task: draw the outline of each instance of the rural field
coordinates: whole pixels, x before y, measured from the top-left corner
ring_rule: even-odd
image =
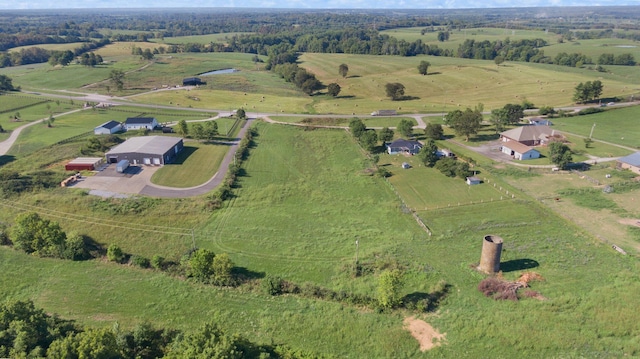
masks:
[[[516,191],[516,199],[489,201],[496,189],[478,187],[479,192],[470,195],[476,204],[425,210],[418,208],[418,213],[433,231],[432,237],[422,230],[410,215],[403,212],[393,188],[404,198],[420,197],[420,206],[431,208],[451,199],[448,189],[431,191],[426,187],[390,185],[364,172],[371,165],[344,131],[314,130],[258,123],[256,140],[235,198],[224,208],[209,214],[195,211],[201,200],[145,200],[138,204],[137,214],[143,216],[150,227],[120,228],[121,235],[97,235],[101,228],[97,216],[114,221],[131,215],[118,209],[132,204],[131,200],[102,200],[74,192],[26,195],[20,201],[43,209],[55,207],[60,212],[43,211],[43,217],[72,211],[71,207],[89,209],[80,214],[55,216],[65,228],[93,232],[100,243],[119,243],[127,252],[150,256],[157,253],[183,253],[190,245],[190,236],[169,233],[196,226],[196,246],[230,254],[236,264],[249,272],[275,274],[299,284],[310,282],[336,290],[369,295],[375,292],[375,275],[352,276],[348,273],[355,257],[355,239],[360,242],[360,262],[371,266],[397,261],[406,271],[403,295],[429,293],[438,282],[447,282],[447,293],[434,312],[418,316],[446,335],[442,346],[425,353],[418,352],[418,344],[402,327],[403,317],[414,315],[411,311],[382,314],[334,303],[289,296],[269,297],[243,287],[236,289],[217,289],[185,281],[148,270],[141,270],[98,261],[76,262],[37,259],[6,249],[1,250],[4,283],[17,274],[15,263],[30,263],[21,270],[21,286],[6,288],[9,297],[34,299],[38,305],[84,323],[100,326],[117,321],[127,326],[145,320],[182,329],[213,317],[224,327],[262,341],[286,342],[295,347],[342,357],[475,357],[487,355],[527,355],[547,357],[569,355],[616,357],[640,351],[635,340],[637,319],[630,295],[638,289],[638,265],[634,256],[622,257],[587,232],[555,214],[527,194]],[[476,288],[483,276],[472,268],[479,260],[482,236],[495,233],[506,239],[502,263],[504,277],[512,280],[528,269],[537,272],[546,280],[531,284],[546,300],[524,299],[518,302],[501,302],[485,298]],[[453,192],[463,186],[463,181],[442,178],[433,170],[416,167],[405,172],[442,183]],[[166,217],[164,235],[149,232],[157,216]],[[392,171],[391,183],[402,179],[400,169]],[[82,229],[85,222],[93,221],[95,230]],[[505,182],[496,178],[497,185],[515,190]],[[625,320],[619,320],[619,313],[625,313]],[[362,348],[353,354],[353,345]],[[356,335],[366,330],[368,336]]]
[[[263,344],[283,344],[318,358],[615,358],[640,356],[638,296],[640,292],[640,186],[631,172],[615,170],[615,161],[592,164],[581,172],[553,171],[535,165],[551,165],[546,147],[542,159],[505,164],[474,151],[499,137],[486,117],[481,131],[468,142],[447,126],[437,147],[451,149],[483,182],[473,186],[424,165],[418,156],[388,155],[380,143],[368,154],[349,131],[312,126],[348,126],[350,120],[361,116],[367,127],[396,127],[402,118],[442,124],[442,113],[483,104],[485,112],[527,100],[538,106],[570,107],[576,84],[600,79],[604,85],[603,99],[620,99],[639,95],[637,67],[611,67],[609,72],[512,61],[498,66],[492,61],[426,56],[405,57],[326,53],[301,53],[298,65],[315,74],[323,84],[338,83],[342,92],[335,98],[322,91],[310,97],[268,70],[249,53],[192,53],[158,54],[150,63],[132,54],[132,47],[150,48],[196,42],[224,41],[232,33],[222,34],[167,37],[157,42],[117,42],[95,51],[108,61],[97,67],[30,65],[0,69],[21,89],[39,94],[11,93],[0,95],[0,142],[19,126],[52,116],[55,121],[25,128],[6,156],[0,156],[0,176],[18,175],[36,185],[20,193],[0,192],[0,230],[13,226],[17,215],[33,211],[59,224],[66,233],[80,233],[100,257],[82,261],[40,258],[0,245],[0,295],[5,299],[33,300],[38,307],[93,328],[132,327],[148,321],[155,326],[188,331],[213,320],[224,330]],[[241,108],[256,118],[247,151],[234,159],[236,182],[225,181],[226,197],[216,190],[201,196],[172,199],[146,197],[108,198],[91,195],[85,189],[57,187],[68,174],[62,169],[67,160],[89,154],[102,157],[104,149],[88,151],[87,146],[102,139],[92,134],[95,125],[136,116],[154,117],[163,124],[186,120],[191,133],[195,124]],[[552,118],[554,129],[567,133],[575,161],[627,155],[640,148],[639,106],[606,106],[600,114]],[[233,116],[216,119],[220,136],[209,143],[187,138],[178,160],[159,169],[151,180],[157,185],[184,188],[201,185],[219,171],[230,142],[238,137],[240,121]],[[437,31],[420,35],[420,27],[384,31],[392,36],[454,49],[466,39],[484,40],[542,38],[550,42],[549,51],[590,51],[591,56],[627,43],[615,39],[557,43],[558,35],[543,31],[483,28],[452,31],[449,42],[437,42]],[[478,284],[488,276],[477,270],[485,235],[503,237],[499,278],[512,282],[533,271],[538,279],[519,291],[519,300],[495,300],[482,294]],[[228,254],[240,279],[233,287],[202,284],[179,270],[197,248]],[[378,302],[381,272],[398,268],[403,274],[398,295],[407,306],[384,310]],[[164,257],[167,267],[161,270],[107,261],[106,247],[116,243],[127,256]],[[422,350],[403,322],[409,318],[423,320],[440,337],[431,350]],[[122,104],[104,109],[83,108],[84,93]],[[405,101],[390,101],[383,87],[391,81],[406,85]],[[108,80],[113,69],[125,71],[124,89],[118,92]],[[275,277],[291,291],[275,295],[264,290]],[[207,84],[185,90],[181,79],[199,75]],[[427,76],[420,75],[416,69],[422,59],[431,62]],[[372,111],[397,110],[399,117],[370,116]],[[234,68],[237,72],[203,77],[204,72]],[[101,33],[137,34],[132,30],[100,29]],[[114,143],[143,132],[113,136]],[[350,69],[344,78],[337,71],[343,62]],[[414,129],[415,139],[426,140],[423,129]],[[586,149],[583,139],[592,133],[595,141]],[[390,177],[381,177],[377,167],[388,170]],[[265,116],[284,125],[261,121]]]

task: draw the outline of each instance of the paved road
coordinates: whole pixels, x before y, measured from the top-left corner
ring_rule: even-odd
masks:
[[[197,196],[208,193],[217,187],[223,180],[239,146],[240,141],[245,135],[255,118],[252,118],[244,121],[243,126],[239,132],[238,137],[232,144],[219,167],[219,171],[208,181],[206,183],[199,186],[188,188],[176,188],[160,186],[149,183],[140,191],[140,194],[154,197],[171,198],[177,198]]]
[[[1,142],[0,143],[0,156],[5,156],[17,139],[23,129],[43,122],[49,118],[44,118],[39,120],[34,121],[21,126],[13,130],[9,138]],[[82,111],[82,109],[74,110],[56,115],[58,117],[66,115],[77,112]]]

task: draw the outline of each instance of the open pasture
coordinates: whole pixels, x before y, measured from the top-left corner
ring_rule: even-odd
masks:
[[[503,41],[507,39],[514,41],[520,40],[541,38],[549,43],[555,43],[559,35],[541,30],[529,30],[502,28],[479,28],[457,29],[449,31],[449,41],[440,42],[437,38],[439,30],[436,26],[434,32],[427,32],[422,36],[421,31],[426,27],[413,27],[411,28],[401,28],[381,31],[381,33],[411,42],[419,40],[429,45],[436,45],[440,48],[453,50],[455,52],[458,48],[466,40],[485,41]]]
[[[167,44],[182,44],[195,43],[199,44],[222,43],[228,43],[233,36],[245,35],[252,34],[249,32],[234,32],[230,33],[221,33],[202,35],[186,36],[166,37],[162,39],[150,39],[151,42]]]
[[[640,47],[638,47],[638,43],[628,39],[606,38],[608,39],[593,39],[566,41],[562,43],[554,42],[542,48],[547,56],[554,58],[557,54],[564,52],[569,54],[572,53],[581,53],[591,58],[594,64],[597,64],[599,56],[603,54],[613,54],[616,56],[623,54],[632,54],[636,61],[640,61]]]
[[[595,80],[599,74],[595,71],[548,65],[515,62],[497,66],[491,61],[472,60],[444,57],[423,56],[411,57],[396,57],[337,54],[314,54],[308,53],[301,56],[301,65],[317,75],[324,84],[335,82],[341,86],[342,90],[338,99],[316,103],[314,107],[320,112],[348,111],[361,113],[365,110],[396,109],[400,114],[404,111],[417,113],[440,112],[473,107],[482,102],[486,111],[501,107],[508,103],[520,103],[525,99],[539,106],[558,106],[571,104],[575,87],[578,83]],[[632,92],[631,84],[619,80],[605,82],[603,98]],[[392,101],[386,97],[385,84],[391,82],[399,82],[405,85],[405,94],[409,99],[402,101]],[[416,67],[422,59],[431,62],[428,76],[419,75]],[[349,65],[349,75],[345,78],[339,77],[337,64],[342,63]]]
[[[298,281],[310,280],[327,284],[337,267],[355,256],[354,240],[360,238],[361,254],[377,252],[384,253],[399,243],[423,238],[427,235],[411,223],[413,218],[398,211],[399,202],[390,190],[380,179],[363,173],[368,161],[361,156],[358,147],[348,134],[340,130],[324,130],[306,131],[302,128],[274,125],[258,124],[257,146],[246,163],[246,176],[241,177],[239,193],[227,210],[214,213],[212,220],[202,229],[207,233],[198,245],[234,255],[240,265],[253,270],[265,271]],[[262,268],[255,266],[258,259]]]
[[[81,47],[81,46],[86,43],[82,42],[76,42],[72,43],[48,44],[39,44],[23,46],[15,47],[8,50],[10,52],[18,52],[22,50],[25,50],[29,48],[36,47],[51,51],[64,51],[68,50],[72,51],[77,48]]]
[[[257,274],[274,274],[300,284],[309,282],[335,289],[375,296],[375,274],[352,278],[348,273],[355,256],[355,240],[359,240],[359,259],[364,263],[387,257],[398,261],[408,270],[403,295],[426,293],[441,279],[451,286],[435,312],[420,316],[447,336],[443,346],[421,354],[418,345],[402,327],[402,318],[411,313],[378,313],[338,303],[289,296],[269,297],[249,288],[232,289],[208,287],[154,272],[99,261],[73,262],[37,258],[0,248],[0,281],[6,298],[30,298],[47,310],[100,328],[117,321],[126,327],[145,320],[181,329],[192,327],[213,317],[223,326],[262,342],[286,343],[293,347],[345,358],[402,357],[570,356],[619,357],[639,353],[635,292],[640,290],[639,266],[635,258],[621,256],[592,237],[589,232],[576,227],[521,193],[514,199],[417,212],[434,232],[430,238],[408,214],[403,214],[396,196],[383,180],[363,173],[370,164],[346,132],[335,130],[314,130],[259,123],[257,141],[247,161],[234,199],[214,213],[204,212],[200,200],[104,200],[66,188],[39,194],[24,194],[21,202],[37,206],[45,217],[59,220],[63,228],[95,233],[99,243],[117,243],[128,253],[148,256],[159,253],[176,260],[191,244],[190,237],[143,231],[141,224],[156,224],[159,218],[174,230],[196,227],[196,246],[230,254],[235,264]],[[505,279],[514,280],[524,271],[538,271],[546,280],[531,285],[545,300],[497,301],[484,297],[476,288],[485,276],[472,269],[479,261],[482,236],[488,234],[501,235],[505,241],[501,267]],[[100,223],[118,223],[122,226],[106,232]],[[0,212],[3,221],[15,216],[14,210]],[[87,208],[80,214],[72,208]],[[131,222],[133,214],[140,221]]]
[[[640,148],[640,125],[637,120],[640,113],[640,106],[631,106],[622,108],[610,109],[604,112],[583,116],[567,117],[557,118],[553,119],[554,127],[561,131],[565,131],[588,137],[593,127],[593,139],[606,141],[620,145],[635,148]],[[598,146],[597,141],[594,146]]]

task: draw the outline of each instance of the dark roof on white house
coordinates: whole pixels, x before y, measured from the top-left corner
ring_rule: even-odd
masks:
[[[182,141],[182,138],[165,136],[145,136],[141,137],[133,137],[128,139],[124,142],[112,148],[107,154],[134,153],[140,153],[162,155]]]
[[[619,162],[625,163],[633,166],[640,167],[640,152],[637,152],[630,155],[618,159]]]
[[[131,118],[128,118],[126,119],[125,124],[152,124],[155,119],[156,118],[148,117],[135,117]]]
[[[108,122],[107,122],[97,127],[101,128],[112,129],[122,124],[119,122],[113,120]]]
[[[412,149],[418,147],[418,148],[422,148],[422,144],[420,142],[413,140],[398,139],[388,144],[387,143],[387,147],[396,148],[401,148]]]

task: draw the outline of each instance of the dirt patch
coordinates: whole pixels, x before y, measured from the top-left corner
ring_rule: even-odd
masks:
[[[446,333],[442,334],[437,331],[429,324],[422,320],[416,319],[413,315],[412,317],[407,317],[403,322],[404,326],[419,343],[420,345],[420,350],[424,352],[438,346],[440,346],[445,339]]]
[[[631,225],[640,227],[640,219],[620,219],[618,222],[625,225]]]

